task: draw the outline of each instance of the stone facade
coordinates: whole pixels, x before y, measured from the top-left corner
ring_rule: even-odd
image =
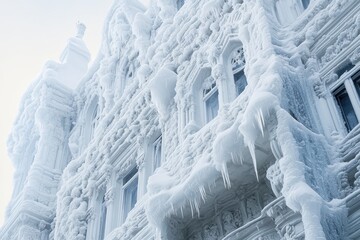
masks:
[[[70,39],[59,63],[49,61],[38,79],[25,94],[9,143],[11,157],[17,167],[14,193],[8,209],[7,221],[0,231],[0,239],[72,239],[121,239],[222,240],[360,239],[359,218],[360,168],[359,164],[360,74],[359,54],[360,44],[360,2],[348,0],[181,0],[153,0],[147,10],[137,1],[116,0],[105,21],[102,48],[91,68],[87,69],[89,54],[83,41],[84,25],[79,24],[77,36]]]

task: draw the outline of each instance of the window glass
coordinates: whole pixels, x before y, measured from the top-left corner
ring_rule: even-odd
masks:
[[[162,145],[162,136],[161,136],[157,138],[153,144],[153,171],[161,165],[161,161]]]
[[[104,239],[105,235],[105,228],[106,222],[107,208],[106,206],[105,195],[102,200],[102,202],[100,208],[100,222],[99,235],[99,239],[102,240]]]
[[[335,97],[338,104],[340,108],[344,121],[344,123],[348,131],[350,131],[358,124],[358,120],[355,113],[354,109],[352,105],[348,94],[345,88],[343,88],[335,94]]]
[[[242,46],[234,51],[233,52],[231,58],[231,63],[233,75],[236,91],[237,96],[239,96],[244,90],[247,85],[247,82],[246,77],[244,73],[245,59],[243,50]]]
[[[217,116],[219,108],[218,96],[218,92],[216,89],[210,96],[209,95],[205,101],[206,109],[206,118],[207,122],[209,122]]]
[[[353,80],[355,88],[360,99],[360,76],[359,76]]]
[[[124,208],[124,218],[125,220],[128,214],[134,207],[137,201],[138,180],[137,170],[135,167],[128,175],[124,177],[123,181],[123,185],[124,201],[123,200]]]
[[[236,93],[238,97],[244,90],[247,85],[247,82],[245,74],[244,74],[243,70],[240,71],[234,74],[234,80],[236,89]]]

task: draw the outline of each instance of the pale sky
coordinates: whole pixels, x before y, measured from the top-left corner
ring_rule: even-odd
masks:
[[[78,20],[86,24],[87,28],[84,39],[91,53],[93,60],[96,56],[100,46],[102,27],[106,14],[112,4],[113,0],[16,0],[0,0],[0,107],[1,111],[0,120],[0,227],[3,225],[5,209],[10,199],[12,191],[12,179],[13,169],[12,164],[7,155],[6,142],[18,110],[21,97],[24,92],[40,71],[45,61],[49,59],[58,60],[61,53],[66,44],[68,38],[75,35],[75,25]],[[142,0],[146,5],[149,0]]]

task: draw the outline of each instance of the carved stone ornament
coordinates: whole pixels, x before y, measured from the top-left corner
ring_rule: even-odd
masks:
[[[324,82],[320,81],[316,81],[313,86],[314,91],[317,97],[320,98],[324,98],[326,95],[326,88]]]
[[[266,175],[267,179],[270,181],[272,190],[274,193],[276,197],[277,197],[281,196],[281,192],[283,185],[283,175],[280,169],[278,161],[276,161],[275,164],[274,164],[268,168]]]
[[[241,47],[239,48],[232,52],[231,58],[231,62],[232,68],[234,70],[241,68],[243,68],[245,64],[245,60],[243,48]]]
[[[351,63],[354,65],[358,62],[359,62],[360,58],[360,47],[359,47],[357,48],[356,48],[350,58]]]
[[[211,74],[214,79],[219,80],[221,81],[226,80],[225,74],[225,70],[223,65],[221,64],[217,64],[212,70]]]
[[[338,80],[339,78],[339,77],[336,73],[333,73],[329,74],[326,78],[325,76],[324,81],[327,85],[328,84],[332,83]]]
[[[205,225],[204,230],[204,239],[211,240],[217,240],[219,237],[219,232],[218,228],[216,224],[207,224],[209,225]]]
[[[296,234],[295,227],[292,225],[289,224],[285,226],[285,232],[283,238],[280,240],[295,240],[300,239],[296,237]]]

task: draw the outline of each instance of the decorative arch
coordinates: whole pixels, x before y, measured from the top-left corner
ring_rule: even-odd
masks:
[[[245,70],[246,63],[243,43],[239,39],[236,35],[232,35],[224,41],[224,48],[223,48],[218,61],[219,66],[221,66],[223,71],[222,75],[223,79],[223,83],[221,85],[221,101],[225,103],[230,102],[239,96],[245,89],[247,85],[248,81],[246,77]]]
[[[192,84],[191,91],[185,98],[187,98],[187,103],[183,112],[184,116],[183,115],[183,120],[185,124],[185,133],[187,134],[195,132],[203,126],[206,122],[205,116],[206,114],[205,112],[203,99],[204,97],[204,92],[212,86],[215,80],[210,83],[209,78],[211,78],[211,66],[207,66],[202,68],[199,68],[195,74],[194,80]]]

